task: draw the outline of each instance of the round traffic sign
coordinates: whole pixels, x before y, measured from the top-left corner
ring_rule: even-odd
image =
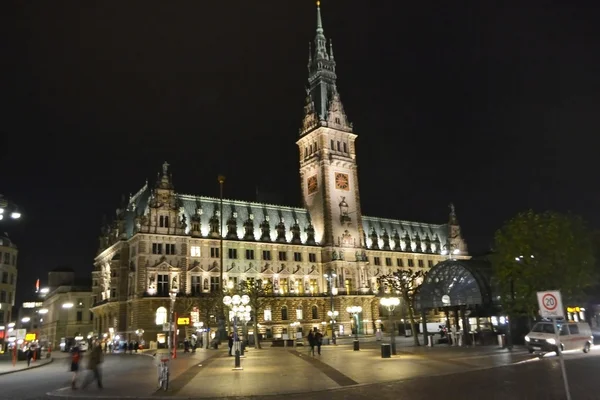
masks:
[[[549,293],[546,293],[542,298],[542,303],[544,308],[549,311],[553,311],[557,308],[558,304],[558,300],[557,299],[553,294]]]

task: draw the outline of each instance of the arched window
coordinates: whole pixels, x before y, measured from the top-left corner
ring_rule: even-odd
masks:
[[[319,319],[318,313],[318,309],[316,305],[313,305],[311,310],[312,312],[312,319],[314,320]]]
[[[205,278],[203,283],[203,287],[204,291],[208,291],[209,289],[209,285],[208,280],[209,279]]]
[[[156,314],[155,319],[156,325],[161,325],[167,323],[167,309],[164,307],[160,307],[156,310]]]
[[[283,306],[281,309],[281,318],[283,321],[287,321],[288,319],[288,310],[286,306]]]

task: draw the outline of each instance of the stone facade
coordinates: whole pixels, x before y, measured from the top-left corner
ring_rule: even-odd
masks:
[[[153,187],[147,183],[117,210],[116,219],[103,227],[93,278],[95,329],[100,335],[112,328],[116,333],[132,335],[138,329],[144,329],[146,340],[155,340],[163,327],[157,324],[157,310],[170,307],[169,290],[179,293],[174,307],[180,315],[187,315],[195,305],[197,295],[220,291],[220,278],[235,287],[237,283],[250,278],[271,282],[273,290],[267,310],[256,316],[262,333],[276,337],[287,331],[293,322],[299,322],[303,329],[328,326],[332,289],[338,293],[333,298],[340,333],[351,334],[352,317],[344,310],[351,305],[362,305],[363,311],[359,317],[359,332],[373,334],[379,315],[379,303],[376,297],[378,277],[401,268],[427,269],[444,259],[443,250],[454,250],[457,257],[468,257],[453,208],[448,223],[432,224],[363,216],[361,210],[357,168],[356,135],[346,115],[336,85],[335,64],[331,42],[328,48],[318,7],[317,33],[309,60],[309,77],[304,118],[297,143],[300,154],[300,175],[304,204],[302,208],[239,201],[176,193],[166,161]],[[331,288],[323,274],[336,273]]]
[[[15,300],[17,276],[17,267],[18,247],[6,236],[0,236],[0,329],[2,336],[0,339],[0,345],[4,345],[5,337],[8,337],[8,324],[13,321],[12,312]]]

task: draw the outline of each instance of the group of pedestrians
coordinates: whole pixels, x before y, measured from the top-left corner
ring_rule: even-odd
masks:
[[[311,330],[308,335],[307,338],[309,345],[309,354],[315,355],[315,347],[317,347],[317,351],[319,356],[321,353],[321,348],[323,336],[321,332],[316,328],[313,329],[315,330]]]
[[[97,381],[98,388],[103,389],[100,367],[103,361],[104,355],[99,341],[94,341],[91,350],[87,363],[88,374],[86,375],[81,383],[81,389],[85,389],[88,385],[94,381]],[[73,390],[77,389],[77,380],[81,363],[84,355],[78,345],[71,350],[71,362],[72,382],[71,386]]]

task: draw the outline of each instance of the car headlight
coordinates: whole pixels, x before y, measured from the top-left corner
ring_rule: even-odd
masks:
[[[530,339],[528,336],[524,336],[526,337],[524,338],[527,343],[528,341],[529,343]]]
[[[552,345],[555,345],[556,344],[556,340],[553,338],[548,339],[546,340],[547,342],[548,343]]]

